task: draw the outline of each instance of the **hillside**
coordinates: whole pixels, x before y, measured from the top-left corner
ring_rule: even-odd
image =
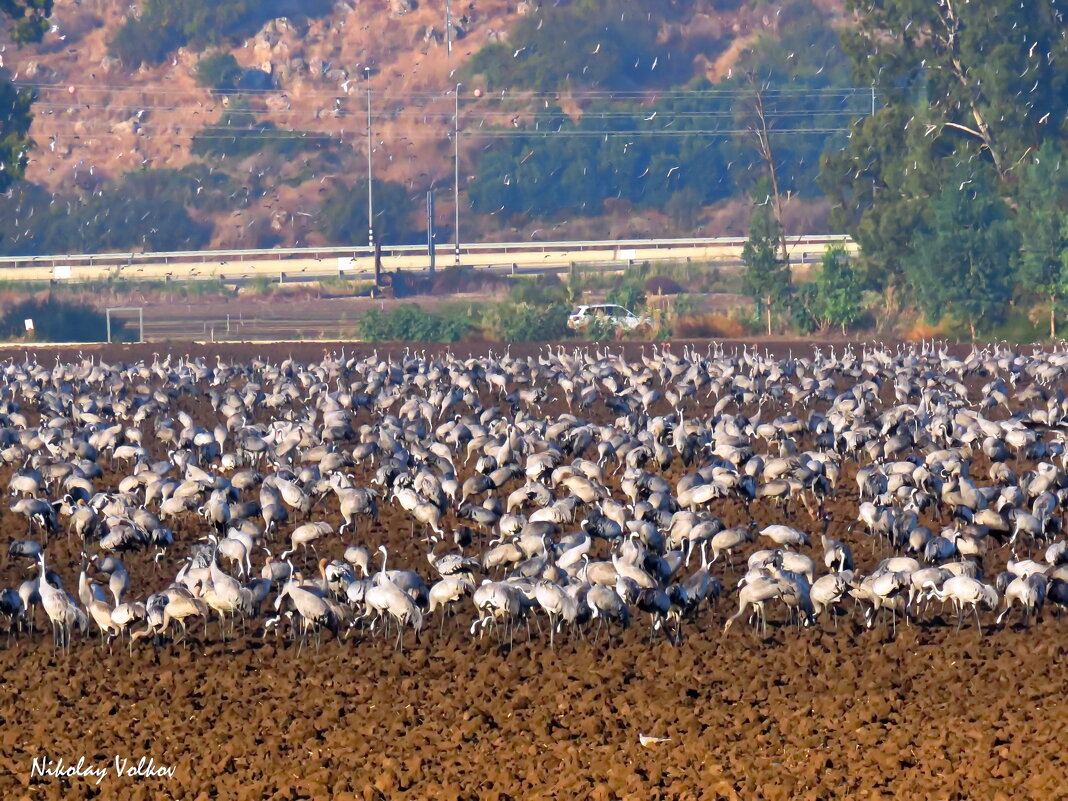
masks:
[[[241,0],[199,5],[206,0],[142,0],[136,15],[128,4],[93,0],[56,0],[52,30],[40,45],[3,47],[3,65],[20,85],[38,91],[27,180],[0,214],[6,223],[5,252],[30,252],[52,246],[126,247],[307,245],[336,240],[366,243],[365,179],[367,172],[367,90],[371,94],[374,180],[398,184],[397,202],[375,225],[397,240],[416,236],[427,189],[437,189],[438,224],[446,231],[452,218],[454,87],[461,86],[461,199],[465,237],[543,236],[551,224],[554,236],[657,233],[664,229],[735,232],[740,212],[729,200],[752,187],[755,160],[741,136],[716,136],[716,164],[708,165],[707,120],[716,114],[736,120],[722,130],[739,129],[737,65],[756,49],[764,79],[786,80],[774,58],[841,67],[829,24],[838,12],[836,4],[737,3],[726,0],[575,2],[541,8],[533,0],[454,2],[453,51],[448,53],[442,4],[397,0],[246,4]],[[688,138],[677,137],[661,159],[662,135],[631,169],[614,166],[615,155],[588,150],[543,151],[552,160],[525,183],[543,194],[516,196],[510,187],[536,165],[547,128],[570,131],[569,142],[590,144],[603,126],[582,125],[608,108],[616,124],[689,117],[703,120]],[[672,92],[684,86],[710,90],[732,81],[733,100],[720,111],[682,110]],[[61,235],[24,226],[32,208],[46,215],[60,198],[78,229]],[[632,184],[643,170],[668,174],[662,190],[602,192],[596,187],[625,173]],[[205,86],[204,57],[229,53],[237,64],[222,92]],[[564,160],[606,164],[595,182],[584,171],[546,196],[543,191]],[[711,195],[684,183],[685,162],[726,184]],[[595,184],[588,200],[569,208],[567,201],[579,183]],[[136,211],[158,202],[174,206],[157,212],[139,229]],[[794,203],[795,215],[820,215],[819,203]],[[795,158],[811,170],[819,147]],[[798,55],[778,53],[784,39],[791,39]],[[108,234],[89,235],[103,214]],[[800,195],[811,174],[798,174]],[[264,12],[285,14],[260,22]]]

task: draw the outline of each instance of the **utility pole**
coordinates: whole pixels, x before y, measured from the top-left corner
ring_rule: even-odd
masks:
[[[874,117],[876,113],[876,90],[874,82],[871,87],[871,107],[870,112],[872,117]],[[874,204],[877,187],[877,182],[873,174],[872,183],[872,203]]]
[[[427,191],[427,240],[429,260],[429,273],[432,278],[435,273],[436,259],[434,225],[434,205],[433,190]]]
[[[450,0],[445,0],[445,31],[447,50],[447,58],[451,59],[452,49],[452,22]]]
[[[460,154],[459,141],[459,93],[462,83],[457,83],[455,87],[454,136],[454,197],[455,215],[454,228],[455,250],[455,265],[460,266],[460,229],[459,178],[459,158]]]
[[[373,180],[372,157],[373,146],[372,133],[372,120],[371,105],[372,91],[369,86],[367,89],[367,156],[368,160],[367,175],[368,207],[368,243],[371,248],[375,248],[375,240],[373,226],[373,193],[372,186]]]

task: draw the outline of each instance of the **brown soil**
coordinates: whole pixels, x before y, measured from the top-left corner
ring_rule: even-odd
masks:
[[[409,632],[402,652],[363,633],[303,650],[257,632],[223,644],[216,623],[195,644],[102,651],[92,639],[75,642],[69,655],[54,656],[45,632],[0,646],[0,799],[346,799],[588,799],[1064,798],[1068,634],[1062,617],[1050,616],[1030,630],[1008,626],[979,636],[973,625],[959,631],[939,619],[920,627],[866,630],[850,619],[799,632],[774,615],[766,640],[744,625],[723,636],[722,622],[735,597],[729,591],[715,610],[687,623],[679,646],[651,639],[645,618],[611,640],[561,636],[552,652],[545,635],[520,629],[511,652],[489,635],[481,642],[466,633],[467,611],[438,634],[435,621],[417,642]],[[98,764],[143,755],[177,769],[173,779],[61,780],[29,777],[34,756],[75,761],[81,755]],[[411,536],[408,516],[383,502],[381,522],[360,532],[362,542],[390,544],[391,561],[427,573],[422,544]],[[179,540],[157,573],[146,553],[127,556],[135,596],[164,585],[200,528],[189,514],[175,529]],[[878,555],[860,532],[845,532],[857,509],[851,470],[842,479],[831,535],[850,540],[860,567],[870,569]],[[221,358],[319,358],[323,345],[219,347]],[[77,583],[77,546],[61,537],[49,547],[50,562],[72,590]],[[151,357],[152,345],[96,351],[109,360]],[[0,519],[11,536],[23,537],[26,524],[4,507]],[[8,563],[0,571],[0,586],[17,586],[26,570]],[[740,521],[743,510],[730,501],[714,509],[728,522]],[[754,516],[763,523],[782,521],[782,514],[758,503]],[[174,352],[208,355],[215,349],[181,345]],[[671,739],[646,747],[639,745],[639,733]],[[207,404],[188,408],[203,424],[211,411]],[[813,533],[815,525],[802,513],[790,522]],[[336,557],[343,544],[334,536],[322,552]],[[1001,554],[987,557],[988,575],[1004,562]],[[324,517],[337,523],[337,505],[331,500]],[[114,486],[123,468],[97,484]]]

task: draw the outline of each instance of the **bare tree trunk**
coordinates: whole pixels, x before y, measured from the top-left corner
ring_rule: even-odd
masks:
[[[993,134],[979,107],[978,101],[982,91],[978,83],[970,82],[968,71],[960,61],[959,50],[960,33],[962,25],[950,0],[939,3],[939,13],[944,32],[939,38],[949,54],[948,58],[952,73],[962,87],[969,109],[976,124],[976,129],[954,122],[947,123],[948,126],[966,133],[980,140],[988,151],[1000,179],[1004,180],[1006,173],[999,151],[995,146]]]
[[[890,324],[891,318],[896,309],[896,300],[895,295],[896,287],[892,279],[887,285],[884,295],[884,317],[881,326],[877,326],[884,332]]]
[[[772,147],[770,142],[767,118],[763,103],[763,89],[757,85],[754,74],[750,72],[747,76],[754,92],[753,107],[755,118],[754,124],[750,126],[750,132],[756,139],[758,153],[767,166],[772,189],[775,218],[779,226],[780,240],[780,256],[783,262],[787,262],[788,258],[786,236],[783,224],[782,202],[780,193]]]
[[[772,331],[772,317],[771,306],[772,298],[769,296],[765,298],[767,322],[767,334],[770,338]]]
[[[1050,295],[1051,303],[1049,320],[1050,326],[1050,336],[1051,340],[1056,340],[1056,334],[1055,313],[1056,309],[1056,296],[1052,294]]]

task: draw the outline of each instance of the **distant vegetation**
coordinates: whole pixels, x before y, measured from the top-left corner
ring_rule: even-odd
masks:
[[[521,279],[514,284],[505,299],[497,303],[471,307],[456,304],[437,313],[427,311],[413,304],[400,305],[388,312],[372,310],[362,317],[359,324],[359,336],[369,341],[391,341],[453,342],[468,336],[477,335],[508,342],[554,341],[572,335],[567,326],[567,319],[575,299],[568,287],[553,276],[536,279]]]
[[[695,87],[696,93],[663,101],[651,107],[606,102],[591,105],[576,124],[557,107],[539,112],[525,128],[539,131],[507,137],[487,149],[479,160],[471,195],[473,208],[484,213],[538,217],[565,211],[591,215],[603,213],[606,200],[626,200],[639,207],[663,208],[684,225],[690,211],[750,190],[763,167],[744,136],[729,132],[744,126],[745,102],[741,83],[731,84],[735,94],[723,94],[706,84]],[[773,136],[783,189],[804,197],[816,196],[819,159],[828,140],[845,140],[845,134],[816,133]],[[792,101],[788,116],[822,116],[824,125],[830,113],[817,108],[827,101],[817,98],[776,98],[779,110]],[[648,134],[652,130],[683,132],[693,130],[693,136]],[[842,114],[836,123],[847,129],[849,114]],[[560,136],[545,136],[544,131],[558,132]]]
[[[323,199],[315,219],[316,226],[329,243],[338,245],[367,244],[368,222],[367,183],[365,179],[353,185],[338,183]],[[426,241],[425,227],[422,231],[413,222],[413,216],[424,207],[412,198],[404,187],[397,183],[375,180],[372,187],[375,214],[374,229],[376,240],[387,244],[412,244]]]
[[[109,51],[128,67],[135,68],[145,63],[152,64],[163,62],[175,49],[187,46],[197,50],[212,46],[235,43],[254,34],[268,21],[280,17],[318,17],[330,12],[332,5],[328,0],[142,0],[139,16],[130,15],[109,43]]]
[[[1068,291],[1068,48],[1063,11],[1046,0],[997,0],[981,4],[916,4],[903,0],[889,0],[874,7],[864,0],[846,0],[855,24],[843,29],[843,45],[851,57],[855,83],[873,85],[881,100],[877,113],[854,130],[845,149],[827,151],[820,176],[821,186],[833,203],[836,226],[852,235],[861,247],[859,266],[867,289],[882,294],[888,316],[915,304],[931,323],[950,322],[971,335],[992,332],[1015,311],[1010,303],[1048,316],[1050,337],[1055,336]]]
[[[7,70],[0,67],[0,192],[6,192],[11,184],[22,177],[28,163],[29,139],[27,134],[32,120],[31,106],[36,94],[31,90],[16,88]],[[49,19],[53,6],[53,0],[1,0],[0,5],[0,20],[16,45],[40,41],[49,27]]]
[[[242,75],[242,69],[232,54],[228,52],[216,52],[205,55],[198,61],[196,69],[196,77],[199,84],[206,87],[220,91],[229,91],[235,88]]]
[[[655,14],[657,20],[676,18],[693,3],[658,0],[578,0],[569,4],[543,3],[539,11],[520,20],[509,34],[507,43],[491,43],[477,52],[465,70],[468,79],[482,75],[491,89],[528,89],[550,91],[572,87],[591,87],[620,90],[669,85],[688,80],[692,75],[691,55],[657,42],[657,24],[648,24],[649,14]]]
[[[485,44],[455,75],[465,84],[461,165],[474,176],[459,187],[469,236],[532,237],[540,231],[651,231],[667,236],[751,226],[742,274],[709,272],[690,282],[683,266],[659,283],[632,272],[620,283],[589,278],[589,286],[621,303],[680,318],[693,293],[741,289],[754,301],[729,319],[731,331],[805,332],[897,327],[960,336],[1034,329],[1056,338],[1068,317],[1068,48],[1063,9],[1047,0],[1004,0],[959,4],[845,0],[844,16],[813,0],[791,0],[755,5],[732,0],[574,0],[537,3],[503,35]],[[180,170],[142,170],[114,178],[79,174],[56,195],[23,181],[33,97],[0,71],[0,253],[193,249],[235,230],[250,246],[318,238],[337,244],[363,244],[371,222],[378,240],[389,244],[422,242],[424,184],[374,182],[375,220],[368,220],[360,152],[318,132],[283,129],[241,89],[266,74],[242,68],[229,49],[273,18],[331,14],[329,0],[142,0],[109,42],[126,66],[160,63],[180,46],[207,51],[197,63],[196,80],[220,95],[221,116],[194,136],[190,151],[205,163]],[[575,286],[525,286],[470,320],[473,329],[510,339],[560,335],[561,314],[576,298]],[[781,234],[798,197],[859,245],[858,256],[835,255],[798,277]],[[38,40],[49,27],[50,0],[8,0],[0,10],[13,41]],[[306,203],[299,216],[276,215],[256,200],[298,186]],[[216,232],[211,219],[256,204],[255,218]],[[413,160],[429,183],[451,160],[451,142],[432,169]],[[713,328],[699,309],[689,309],[691,332]],[[727,53],[744,36],[745,48]]]
[[[244,190],[236,187],[224,173],[193,165],[182,170],[150,170],[127,173],[116,183],[86,195],[53,196],[41,187],[25,183],[16,184],[7,196],[0,198],[0,229],[5,233],[0,242],[0,252],[6,255],[23,255],[137,250],[154,251],[195,249],[204,247],[211,238],[212,225],[194,219],[189,210],[216,211],[237,205]]]
[[[0,340],[21,339],[25,338],[38,341],[65,342],[80,342],[105,341],[107,332],[105,315],[95,309],[48,295],[43,298],[32,297],[8,307],[0,317]],[[123,324],[117,320],[112,320],[113,338],[118,338]],[[34,330],[29,333],[25,327],[25,320],[33,320]]]
[[[704,79],[686,84],[685,91],[668,94],[653,104],[620,98],[583,102],[581,117],[552,104],[530,115],[519,113],[505,132],[479,156],[471,205],[478,211],[508,218],[519,214],[533,219],[564,212],[594,216],[605,212],[605,202],[622,200],[640,208],[664,209],[681,229],[692,229],[700,208],[749,191],[766,171],[754,141],[754,109],[758,93],[767,119],[781,191],[804,197],[817,197],[820,155],[829,148],[844,148],[848,130],[858,117],[869,113],[870,100],[840,91],[849,84],[849,61],[837,43],[837,35],[810,0],[795,0],[786,6],[783,39],[763,34],[744,56],[736,75],[713,85]],[[543,37],[550,20],[566,17],[578,32],[545,69],[557,68],[571,56],[560,56],[563,49],[585,64],[599,63],[605,46],[595,55],[571,45],[579,37],[604,38],[602,28],[570,18],[583,4],[545,10],[536,20],[545,22],[536,37]],[[627,25],[629,37],[655,37],[656,25]],[[619,19],[618,3],[599,4],[601,18]],[[510,39],[507,62],[520,62]],[[520,23],[521,30],[538,25],[533,16]]]
[[[235,100],[222,112],[219,123],[207,126],[193,137],[191,152],[196,156],[225,157],[241,159],[261,153],[288,158],[304,151],[320,150],[332,146],[330,137],[322,133],[277,128],[272,122],[257,120],[255,113],[242,101]]]
[[[373,309],[366,313],[360,320],[359,331],[361,338],[368,341],[390,341],[455,342],[467,336],[475,325],[469,316],[461,312],[440,315],[425,311],[413,304],[403,304],[386,313]]]

